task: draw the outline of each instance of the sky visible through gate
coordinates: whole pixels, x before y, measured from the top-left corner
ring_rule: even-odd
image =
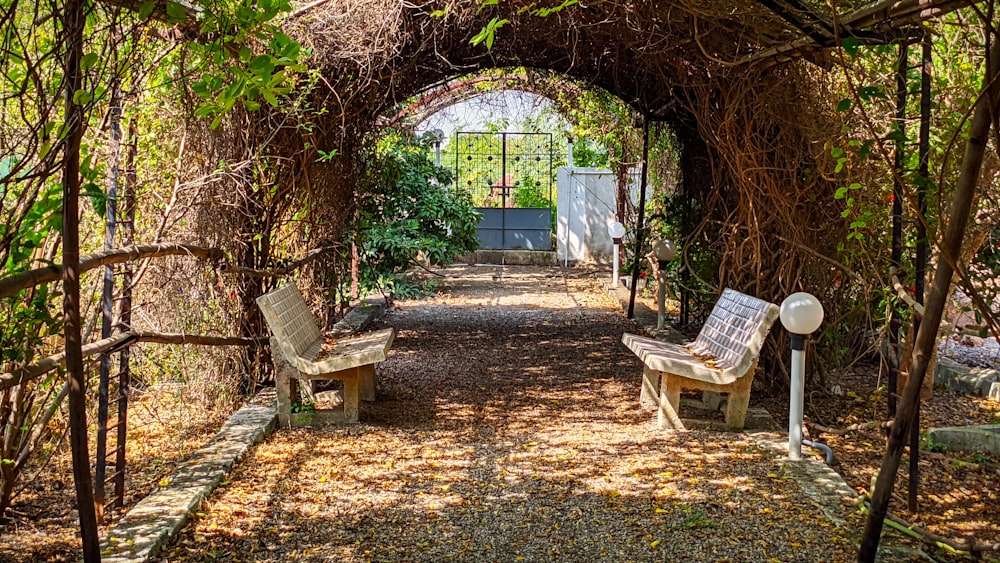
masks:
[[[490,124],[501,126],[496,130],[512,132],[517,131],[534,132],[537,128],[539,114],[547,113],[542,132],[557,133],[568,129],[568,122],[552,110],[552,102],[548,99],[534,94],[511,90],[505,90],[498,92],[488,92],[448,107],[431,115],[416,127],[417,134],[422,134],[439,128],[445,134],[441,150],[445,152],[451,150],[450,141],[458,131],[487,131]]]

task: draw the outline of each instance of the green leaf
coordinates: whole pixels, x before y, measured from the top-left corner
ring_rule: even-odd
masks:
[[[481,0],[481,2],[477,12],[478,13],[480,12],[488,6],[497,5],[499,1],[500,0]]]
[[[263,88],[260,93],[266,102],[275,107],[279,105],[279,103],[276,97],[272,91],[267,88]]]
[[[81,62],[81,66],[82,70],[87,71],[93,68],[96,63],[98,62],[99,58],[96,53],[88,53],[82,57]]]
[[[836,147],[831,150],[831,156],[834,158],[838,158],[842,156],[844,152],[843,148],[839,147]]]
[[[84,89],[80,89],[73,93],[73,103],[76,105],[85,105],[92,101],[92,94],[88,91]]]
[[[195,82],[191,85],[191,89],[195,94],[204,99],[211,97],[211,92],[209,91],[208,84],[203,80]]]
[[[836,199],[841,199],[845,198],[847,193],[848,193],[848,188],[846,187],[839,187],[836,191],[834,195],[835,200]]]
[[[169,19],[176,23],[183,22],[186,18],[186,13],[183,6],[174,2],[168,2],[165,7],[166,9],[166,13]]]
[[[849,98],[844,98],[838,102],[836,107],[836,111],[840,112],[844,112],[849,110],[852,106],[853,100]]]
[[[195,109],[194,115],[198,117],[208,117],[216,113],[217,110],[215,102],[205,102]]]
[[[862,160],[866,160],[869,156],[871,152],[874,142],[873,140],[868,140],[863,143],[860,149],[859,154],[859,158]]]
[[[138,11],[139,18],[144,20],[149,19],[153,12],[155,8],[156,4],[156,0],[150,0],[141,4]]]
[[[890,133],[886,135],[885,139],[905,143],[907,140],[907,135],[905,129],[901,127],[895,127]]]
[[[96,184],[87,182],[81,186],[83,193],[88,196],[95,211],[100,217],[104,217],[106,212],[107,198],[105,194]]]
[[[872,86],[865,86],[858,88],[858,96],[867,101],[874,98],[885,99],[886,97],[884,90],[881,86],[874,85]]]
[[[251,72],[260,77],[269,81],[271,73],[275,70],[275,65],[271,57],[267,55],[260,55],[253,60],[248,67]]]
[[[496,30],[510,22],[506,19],[501,19],[494,17],[485,27],[470,40],[471,45],[477,45],[484,42],[488,50],[492,48],[495,38]]]
[[[860,45],[860,42],[857,38],[848,36],[842,39],[841,42],[841,47],[852,57],[856,57],[858,53]]]

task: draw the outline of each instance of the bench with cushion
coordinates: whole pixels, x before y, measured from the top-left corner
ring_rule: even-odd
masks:
[[[290,283],[256,299],[273,335],[270,341],[274,360],[279,423],[283,425],[318,423],[345,423],[358,421],[361,400],[375,400],[374,368],[376,363],[385,360],[396,333],[392,328],[372,332],[334,338],[323,335],[295,283]],[[343,408],[338,410],[331,409],[292,413],[292,404],[300,402],[300,381],[305,383],[311,396],[316,380],[338,380],[343,382]]]
[[[685,429],[678,415],[681,389],[690,389],[729,394],[725,417],[727,429],[738,432],[743,429],[753,377],[759,353],[770,328],[779,315],[779,309],[776,305],[726,288],[722,294],[695,340],[687,344],[675,344],[628,333],[623,334],[622,342],[644,362],[640,403],[658,405],[658,428]]]

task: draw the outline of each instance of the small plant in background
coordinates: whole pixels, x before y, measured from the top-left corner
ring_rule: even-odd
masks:
[[[310,401],[308,401],[301,403],[295,403],[291,405],[291,413],[297,413],[316,412],[316,407],[314,403]]]

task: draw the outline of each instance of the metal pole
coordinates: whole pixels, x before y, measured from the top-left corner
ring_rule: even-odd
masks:
[[[117,217],[117,206],[120,165],[122,99],[120,84],[117,80],[112,85],[112,94],[109,106],[110,157],[105,215],[105,250],[114,249]],[[98,391],[97,437],[94,482],[94,501],[98,521],[103,522],[106,491],[107,443],[111,357],[110,352],[100,356],[100,370]],[[105,265],[103,275],[102,300],[102,319],[101,338],[111,337],[112,327],[114,288],[114,265]]]
[[[634,258],[635,260],[635,266],[633,269],[629,303],[627,315],[630,319],[634,317],[634,306],[639,274],[639,262],[643,246],[644,218],[644,214],[646,194],[649,129],[649,120],[644,115],[643,126],[643,132],[642,165],[636,234],[636,241]]]
[[[792,350],[791,363],[791,383],[789,413],[789,437],[788,458],[794,460],[801,459],[802,429],[804,402],[805,335],[797,334],[791,334],[791,346]]]
[[[570,200],[567,206],[565,243],[564,256],[564,268],[568,268],[568,257],[570,249],[570,243],[571,225],[573,210],[573,194],[576,189],[573,171],[573,143],[571,135],[568,139],[568,168],[569,185],[568,196]]]
[[[931,96],[932,46],[930,34],[925,32],[922,39],[921,80],[918,181],[917,186],[918,213],[920,217],[916,226],[915,286],[914,300],[924,305],[925,278],[929,252],[925,219],[927,211],[927,192],[929,181],[929,133],[931,113]],[[910,430],[908,487],[908,510],[914,513],[918,511],[918,490],[920,478],[919,461],[920,457],[919,444],[920,422],[920,394],[914,408],[913,423]],[[914,316],[913,327],[913,336],[919,332],[920,324],[920,316]]]
[[[902,221],[904,190],[903,180],[904,176],[906,141],[904,135],[906,127],[906,113],[908,86],[906,77],[908,62],[909,43],[901,43],[899,48],[896,71],[897,90],[896,97],[896,125],[899,135],[895,143],[894,164],[894,177],[891,219],[891,243],[890,264],[897,272],[901,272],[902,260]],[[893,419],[897,410],[898,376],[901,360],[900,347],[900,314],[897,306],[893,305],[890,312],[889,339],[891,346],[890,352],[896,355],[895,361],[886,358],[888,391],[887,396],[888,418]]]
[[[611,288],[617,288],[619,283],[619,250],[622,239],[616,238],[613,244],[613,266]]]
[[[663,329],[665,322],[666,310],[665,312],[666,282],[666,270],[661,266],[658,271],[658,313],[657,328],[658,330]]]

